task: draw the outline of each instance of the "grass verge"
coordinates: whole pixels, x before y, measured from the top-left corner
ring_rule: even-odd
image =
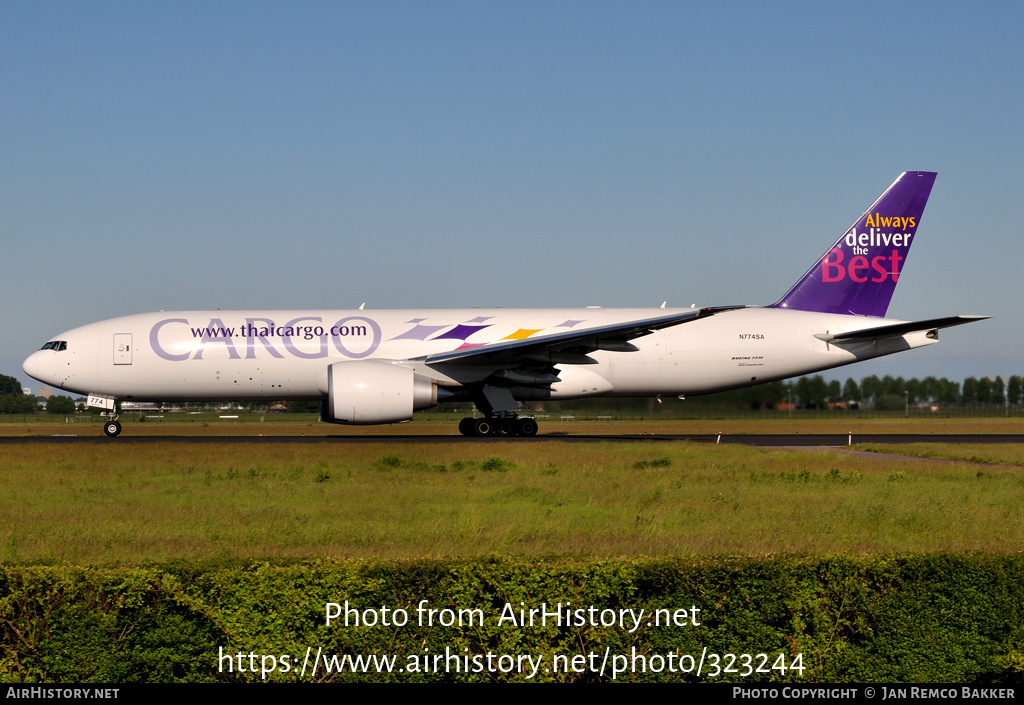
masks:
[[[0,562],[97,564],[209,559],[368,558],[407,559],[502,556],[559,556],[586,559],[728,555],[1015,552],[1024,547],[1024,479],[1018,446],[984,446],[985,458],[1007,459],[1003,464],[965,460],[942,464],[844,455],[841,451],[801,452],[796,450],[682,443],[409,444],[192,444],[169,441],[165,443],[46,446],[8,443],[0,468]],[[954,457],[961,447],[936,447],[919,451]]]

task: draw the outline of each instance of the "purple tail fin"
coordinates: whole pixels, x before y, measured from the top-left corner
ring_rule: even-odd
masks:
[[[900,275],[936,177],[936,172],[903,172],[878,199],[812,267],[774,307],[816,312],[884,317]]]

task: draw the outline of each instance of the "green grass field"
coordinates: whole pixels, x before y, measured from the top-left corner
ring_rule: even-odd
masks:
[[[1019,446],[879,446],[878,452],[948,458],[952,461],[880,458],[836,450],[796,450],[685,443],[390,443],[385,440],[355,444],[193,444],[170,441],[152,444],[6,445],[0,467],[0,561],[96,564],[215,558],[365,558],[404,559],[503,556],[560,556],[585,559],[655,556],[914,553],[945,551],[1015,552],[1024,547],[1024,450]]]

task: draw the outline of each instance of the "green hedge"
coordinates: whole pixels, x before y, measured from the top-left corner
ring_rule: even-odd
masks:
[[[313,561],[289,563],[169,564],[135,567],[0,566],[0,679],[8,681],[141,682],[261,681],[265,666],[272,681],[609,681],[614,657],[644,656],[616,678],[623,681],[1019,682],[1024,671],[1024,556],[927,555],[854,558],[683,559],[588,562],[515,560],[387,562]],[[298,673],[308,647],[311,654],[396,655],[399,668],[447,652],[468,659],[494,653],[491,670],[467,673],[453,665],[428,672],[350,673]],[[571,609],[646,609],[643,625],[633,633],[617,626],[523,626],[497,622],[507,603],[516,609],[571,602]],[[733,664],[741,672],[710,677],[712,656],[706,656],[702,674],[680,672],[680,655],[767,653],[766,672],[743,677],[744,661]],[[326,603],[346,603],[360,610],[405,609],[410,620],[403,626],[344,626],[341,619],[325,624]],[[422,599],[433,609],[477,609],[485,618],[463,626],[420,625],[416,609]],[[700,626],[646,626],[652,609],[685,610],[698,606]],[[501,655],[543,657],[531,680],[529,666],[503,673]],[[588,667],[548,672],[558,654],[563,666],[582,654]],[[772,669],[781,653],[787,666],[798,653],[803,671]],[[676,672],[669,671],[668,654],[675,658]],[[245,672],[237,669],[240,651]],[[605,673],[595,672],[604,659]]]

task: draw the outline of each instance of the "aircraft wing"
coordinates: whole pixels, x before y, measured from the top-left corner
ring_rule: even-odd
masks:
[[[711,307],[691,310],[680,313],[542,336],[536,338],[498,342],[479,347],[434,354],[415,359],[430,365],[455,362],[466,365],[479,365],[498,369],[516,367],[528,362],[539,362],[551,364],[592,364],[597,362],[586,354],[598,350],[633,352],[638,349],[627,341],[649,334],[653,331],[701,319],[735,307]]]
[[[831,335],[827,334],[821,334],[814,336],[826,342],[834,342],[859,341],[906,335],[913,332],[928,331],[936,331],[942,328],[952,327],[990,318],[990,316],[966,315],[948,317],[914,322],[900,323],[864,329]]]

